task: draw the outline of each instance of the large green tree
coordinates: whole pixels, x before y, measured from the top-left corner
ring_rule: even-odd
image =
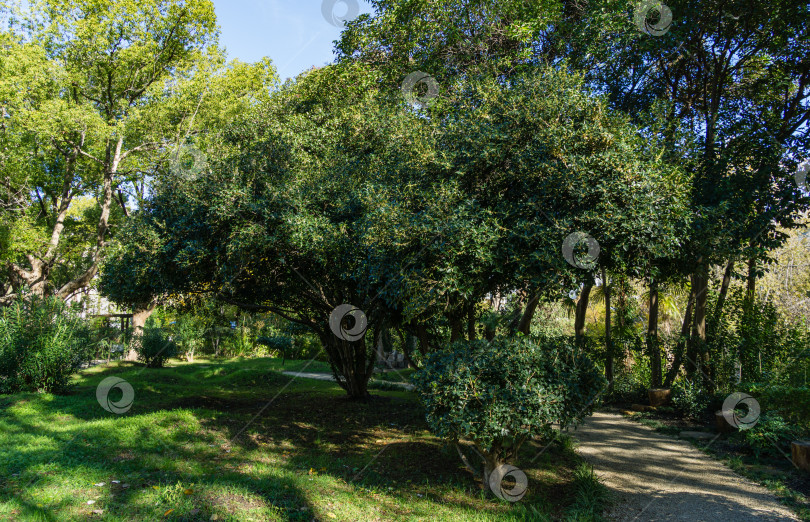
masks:
[[[446,331],[450,340],[477,338],[477,304],[495,291],[558,295],[590,273],[569,265],[561,251],[565,237],[584,227],[604,242],[604,263],[638,264],[639,252],[664,255],[677,244],[677,226],[683,214],[677,175],[645,152],[634,127],[586,92],[580,78],[548,68],[525,71],[506,83],[487,76],[467,84],[457,101],[415,111],[397,89],[388,89],[380,73],[364,64],[340,64],[309,72],[276,93],[269,102],[233,125],[225,135],[209,173],[190,186],[167,182],[144,208],[142,229],[126,236],[130,239],[107,266],[105,290],[118,299],[136,301],[162,292],[204,292],[245,308],[271,311],[310,328],[320,336],[339,382],[351,396],[364,397],[378,337],[390,326],[404,327],[416,336],[424,353],[440,347]],[[342,339],[330,327],[331,312],[344,303],[364,310],[371,334],[367,339]]]
[[[632,275],[649,280],[654,293],[658,282],[688,278],[695,284],[694,307],[687,330],[695,337],[688,359],[706,364],[706,301],[710,266],[722,265],[721,296],[736,273],[747,278],[751,294],[768,252],[786,239],[778,227],[790,228],[808,203],[792,176],[798,162],[807,156],[810,83],[807,6],[799,2],[750,0],[697,2],[689,0],[668,1],[664,7],[618,0],[567,1],[538,3],[448,0],[441,2],[372,1],[376,16],[358,18],[343,34],[337,45],[340,60],[366,62],[380,68],[393,85],[418,69],[434,76],[442,88],[440,96],[452,102],[467,77],[483,74],[506,79],[520,73],[521,68],[538,62],[581,71],[589,87],[607,96],[611,106],[628,114],[657,148],[659,160],[679,166],[690,186],[691,228],[676,256],[649,256],[642,273],[629,266]],[[656,319],[651,316],[648,330],[653,338],[657,335]],[[672,15],[670,25],[660,10]],[[536,300],[527,299],[527,312]]]
[[[711,265],[722,266],[718,314],[735,273],[746,278],[751,295],[757,278],[762,274],[768,253],[787,239],[779,227],[792,228],[809,203],[793,177],[798,161],[807,157],[810,140],[806,127],[810,116],[810,69],[808,35],[810,13],[803,2],[749,0],[700,2],[680,0],[666,1],[673,22],[664,32],[635,31],[625,1],[599,0],[585,3],[570,3],[545,42],[544,54],[553,60],[565,60],[586,74],[587,82],[608,96],[613,106],[625,111],[663,141],[662,155],[670,162],[682,164],[692,179],[692,235],[679,256],[664,263],[664,278],[688,274],[694,287],[694,312],[691,316],[692,345],[687,359],[690,371],[710,362],[706,342],[707,295]],[[655,12],[639,12],[654,18]]]
[[[3,300],[9,300],[26,286],[36,294],[52,293],[63,298],[88,285],[98,270],[116,215],[129,212],[122,190],[127,182],[143,180],[142,174],[153,168],[155,154],[164,153],[182,137],[199,130],[194,121],[203,91],[184,97],[171,88],[172,79],[182,79],[211,67],[204,62],[221,59],[216,48],[217,30],[212,3],[208,0],[72,1],[43,0],[28,3],[25,8],[3,6],[1,11],[8,30],[1,36],[5,50],[0,61],[0,102],[4,115],[2,137],[6,145],[0,164],[3,180],[4,236],[11,238],[3,243]],[[65,237],[72,205],[82,197],[94,198],[98,207],[86,215],[95,219],[94,230],[74,239],[85,242],[80,258],[69,273],[63,269],[60,279],[53,276],[70,263]]]
[[[418,133],[420,119],[381,97],[375,76],[360,68],[328,67],[311,71],[277,91],[270,101],[234,121],[209,159],[210,168],[192,185],[169,178],[159,186],[139,217],[141,224],[106,265],[102,286],[117,301],[139,302],[166,293],[202,293],[246,309],[270,311],[313,330],[320,338],[339,381],[351,397],[365,398],[373,361],[372,339],[380,334],[387,300],[375,298],[380,288],[372,285],[365,261],[373,258],[379,239],[373,233],[375,207],[380,206],[373,180],[386,174],[386,169],[405,169],[419,154],[426,133]],[[342,303],[360,307],[368,319],[369,336],[339,338],[330,326],[331,313]]]

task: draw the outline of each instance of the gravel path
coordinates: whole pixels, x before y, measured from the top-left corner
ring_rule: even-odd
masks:
[[[283,374],[295,377],[320,380],[335,381],[333,374],[310,372],[304,372],[282,371]],[[390,381],[384,381],[394,386],[402,388],[409,391],[414,389],[413,384],[397,382]]]
[[[579,443],[578,452],[593,465],[596,473],[616,497],[616,503],[606,515],[611,520],[632,521],[723,521],[736,522],[759,521],[799,521],[790,510],[779,503],[767,490],[737,475],[721,463],[705,455],[686,441],[671,438],[616,414],[596,413],[576,430],[570,432]],[[710,440],[699,442],[704,447],[709,445]]]

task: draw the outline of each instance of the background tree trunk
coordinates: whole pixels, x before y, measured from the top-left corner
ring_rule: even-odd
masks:
[[[592,284],[585,284],[582,289],[576,306],[575,327],[575,338],[577,343],[581,342],[584,338],[585,332],[585,326],[587,310],[589,300],[589,296],[592,289]]]
[[[695,274],[695,281],[696,287],[693,330],[694,349],[693,347],[694,356],[693,361],[697,366],[701,376],[706,381],[709,369],[709,358],[706,334],[706,310],[708,294],[708,280],[707,267],[701,264]],[[704,382],[705,385],[710,385],[709,382]]]
[[[746,298],[753,304],[756,288],[756,258],[751,257],[748,262],[747,284],[746,287]]]
[[[605,346],[606,350],[605,369],[605,376],[610,389],[612,389],[614,376],[613,359],[613,354],[611,338],[611,296],[610,287],[608,283],[608,277],[605,269],[603,267],[601,271],[602,281],[604,288],[605,312]]]
[[[647,344],[650,358],[652,387],[659,388],[662,383],[662,377],[661,358],[658,340],[658,282],[651,277],[649,293],[649,315],[647,335]]]
[[[459,341],[463,339],[463,333],[462,320],[455,317],[451,319],[450,329],[451,327],[451,336],[450,341],[451,343]]]
[[[527,303],[518,325],[517,331],[526,335],[530,334],[531,323],[540,300],[540,296],[538,293]]]
[[[724,274],[723,279],[715,308],[714,316],[716,320],[719,320],[723,309],[732,278],[734,265],[734,260],[731,260],[727,265]]]
[[[468,312],[467,329],[467,336],[469,341],[474,341],[476,338],[476,324],[475,305],[474,303],[470,305]]]
[[[670,387],[676,378],[682,364],[683,357],[683,353],[691,343],[689,338],[692,321],[692,316],[695,299],[695,289],[693,285],[690,291],[689,298],[686,309],[684,313],[683,322],[678,343],[675,350],[675,357],[672,366],[667,374],[664,385],[666,387]],[[687,375],[689,369],[687,360]]]

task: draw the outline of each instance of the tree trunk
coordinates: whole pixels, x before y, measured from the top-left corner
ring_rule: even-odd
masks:
[[[734,260],[730,260],[726,267],[716,305],[714,315],[715,320],[718,321],[721,315],[730,285],[733,273],[734,264]]]
[[[680,370],[682,364],[683,354],[688,342],[691,324],[692,315],[695,299],[695,289],[693,285],[690,292],[686,309],[684,313],[683,322],[679,340],[676,346],[674,361],[666,376],[664,383],[664,387],[671,387]]]
[[[662,378],[661,357],[658,342],[658,281],[651,278],[649,296],[649,315],[647,335],[647,342],[650,359],[652,387],[659,388],[662,383]]]
[[[475,305],[471,304],[468,312],[467,331],[467,336],[469,341],[473,341],[476,339],[475,316]]]
[[[56,259],[70,205],[74,197],[75,164],[80,151],[79,147],[74,147],[69,151],[62,152],[65,158],[65,176],[60,196],[58,202],[54,198],[53,207],[56,213],[49,240],[47,250],[40,257],[29,254],[25,256],[30,265],[30,271],[15,264],[10,264],[10,282],[16,294],[24,287],[28,287],[30,292],[39,297],[43,297],[46,292],[51,269]],[[40,202],[43,206],[43,213],[46,213],[41,198]],[[39,193],[37,188],[37,197]]]
[[[420,352],[423,356],[427,356],[430,351],[428,335],[427,329],[424,323],[418,322],[416,325],[416,330],[418,342],[418,345]]]
[[[451,320],[450,326],[451,332],[451,336],[450,341],[451,343],[459,341],[463,338],[462,327],[462,321],[454,316]]]
[[[605,345],[606,349],[605,370],[605,376],[610,388],[612,388],[614,376],[613,359],[613,353],[611,339],[611,301],[610,288],[606,271],[603,267],[601,271],[602,279],[602,283],[604,286],[605,312]]]
[[[24,268],[14,263],[10,264],[8,274],[11,285],[15,294],[19,295],[25,287],[32,294],[38,297],[44,297],[46,290],[49,267],[42,261],[38,258],[32,255],[25,255],[31,269]]]
[[[517,331],[526,335],[530,334],[531,323],[539,303],[540,299],[540,294],[537,294],[528,301],[517,327]]]
[[[128,361],[137,361],[137,353],[134,348],[134,343],[138,342],[137,340],[143,333],[146,321],[152,314],[157,304],[153,302],[143,306],[137,307],[133,309],[132,326],[132,332],[129,351],[124,359]]]
[[[402,340],[403,346],[404,355],[409,368],[415,369],[419,369],[419,367],[413,359],[412,355],[418,345],[418,339],[414,335],[407,331],[404,335],[400,331],[400,336]]]
[[[746,291],[746,297],[749,301],[753,303],[755,294],[756,286],[756,258],[751,257],[748,262],[748,269]]]
[[[366,399],[369,395],[367,385],[373,372],[374,354],[367,358],[366,349],[366,341],[365,337],[357,341],[346,341],[339,338],[329,331],[320,334],[323,346],[329,357],[331,367],[337,383],[346,391],[350,398],[357,399]],[[379,341],[380,333],[375,328],[375,336],[374,343]]]
[[[385,362],[385,356],[384,354],[385,350],[383,342],[381,338],[376,344],[375,350],[376,356],[376,362],[382,366]]]
[[[708,287],[707,267],[701,264],[695,274],[695,280],[696,288],[693,330],[693,336],[695,345],[694,349],[694,353],[697,359],[694,359],[702,376],[708,376],[709,359],[706,335],[706,311]]]
[[[499,454],[496,450],[492,452],[482,452],[484,460],[484,466],[482,479],[485,492],[492,492],[490,481],[491,475],[498,467],[504,463],[500,458]]]
[[[791,449],[792,461],[797,468],[810,472],[810,441],[794,441],[791,445]]]
[[[579,299],[576,306],[575,327],[575,337],[577,344],[583,341],[585,333],[585,328],[586,316],[590,293],[592,289],[592,284],[585,284],[582,289]]]

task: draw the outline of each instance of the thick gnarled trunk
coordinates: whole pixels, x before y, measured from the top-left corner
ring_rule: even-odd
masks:
[[[345,390],[350,398],[357,399],[364,399],[368,397],[368,383],[373,371],[376,353],[373,349],[370,357],[368,353],[365,337],[355,341],[349,341],[339,338],[329,331],[320,335],[323,346],[328,355],[333,372],[338,384]]]
[[[132,327],[132,332],[129,350],[124,360],[131,361],[137,361],[137,353],[134,348],[134,344],[143,333],[146,321],[153,313],[157,303],[153,302],[146,305],[133,308]]]
[[[122,157],[123,138],[119,138],[116,142],[108,144],[105,160],[102,164],[104,174],[101,199],[99,203],[101,212],[97,225],[96,243],[92,257],[92,264],[80,274],[59,288],[53,289],[49,288],[51,270],[57,261],[67,215],[75,194],[73,188],[76,163],[84,145],[83,134],[71,150],[64,151],[66,168],[64,181],[58,203],[54,202],[55,214],[47,247],[42,253],[25,255],[30,267],[23,267],[13,263],[7,267],[13,292],[18,295],[25,287],[34,295],[42,296],[50,292],[62,299],[66,299],[78,291],[88,286],[97,273],[109,226],[110,213],[113,200],[113,185]]]

